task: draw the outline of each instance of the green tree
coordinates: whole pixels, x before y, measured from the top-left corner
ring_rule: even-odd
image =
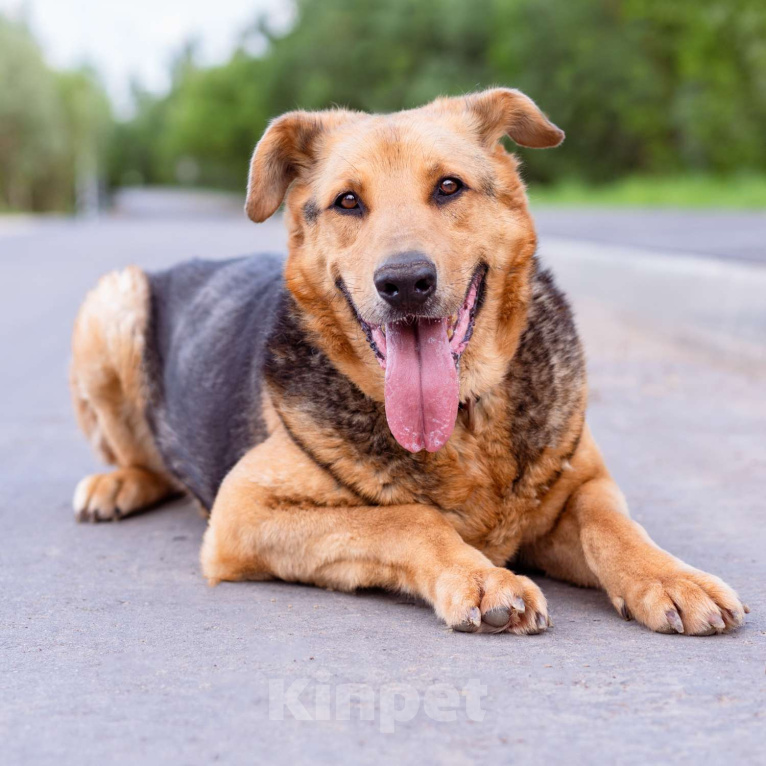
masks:
[[[144,101],[133,124],[148,143],[143,153],[154,165],[141,175],[173,183],[179,162],[192,159],[199,169],[199,183],[243,188],[249,153],[270,118],[293,108],[319,109],[336,104],[374,112],[413,107],[441,94],[456,94],[496,84],[519,87],[529,93],[567,134],[567,142],[556,152],[521,151],[526,177],[547,182],[567,177],[605,182],[630,173],[766,171],[766,7],[761,0],[416,0],[297,0],[295,23],[285,34],[273,34],[262,20],[251,25],[241,47],[222,67],[202,68],[188,55],[176,69],[172,90],[165,98]],[[254,39],[261,53],[248,55]],[[137,129],[150,122],[153,130]]]
[[[49,168],[58,161],[65,142],[59,131],[62,115],[55,80],[50,74],[39,49],[25,26],[0,17],[0,198],[5,206],[14,209],[26,209],[35,206],[40,188]]]
[[[26,25],[0,15],[0,206],[20,210],[71,209],[74,203],[77,174],[87,165],[97,169],[105,154],[112,121],[109,102],[93,71],[88,69],[71,72],[56,72],[48,67],[37,44]]]

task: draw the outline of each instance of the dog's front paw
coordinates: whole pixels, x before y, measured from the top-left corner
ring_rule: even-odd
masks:
[[[527,577],[518,576],[506,569],[498,567],[479,569],[456,567],[441,573],[438,578],[436,588],[435,611],[454,630],[464,632],[508,632],[520,635],[535,634],[546,630],[552,624],[548,615],[546,599],[538,586]]]
[[[743,605],[735,592],[719,578],[687,566],[669,556],[663,566],[624,581],[619,593],[610,593],[611,602],[625,620],[634,618],[656,632],[704,636],[728,632],[741,626],[749,609]]]

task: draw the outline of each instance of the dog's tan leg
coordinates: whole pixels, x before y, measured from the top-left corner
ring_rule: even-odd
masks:
[[[83,478],[78,484],[74,494],[73,507],[79,521],[96,521],[115,520],[155,504],[172,494],[174,490],[171,484],[161,475],[139,467],[123,467],[108,473],[94,474]]]
[[[571,494],[559,521],[551,532],[521,551],[522,557],[555,577],[582,585],[603,587],[615,608],[625,619],[634,618],[657,632],[705,635],[727,631],[741,626],[746,610],[735,592],[720,579],[690,566],[658,547],[639,524],[629,518],[627,504],[617,485],[601,466]],[[591,452],[590,462],[599,457],[593,442],[585,448]]]
[[[117,519],[156,503],[177,491],[164,469],[144,415],[144,382],[142,378],[142,358],[149,303],[149,287],[145,276],[137,267],[105,275],[84,302],[76,320],[72,341],[73,353],[70,375],[70,387],[78,423],[101,459],[118,467],[116,471],[84,477],[76,487],[73,502],[76,519],[98,521]]]
[[[201,552],[203,571],[209,581],[276,578],[347,590],[363,587],[380,587],[416,594],[433,605],[438,616],[457,631],[539,633],[549,625],[546,602],[539,588],[527,578],[493,565],[482,553],[465,543],[447,520],[436,509],[423,505],[389,506],[356,506],[357,499],[293,445],[282,431],[246,455],[228,475],[215,502]]]

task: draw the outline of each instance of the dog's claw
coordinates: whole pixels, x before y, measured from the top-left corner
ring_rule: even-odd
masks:
[[[712,628],[717,632],[723,632],[726,628],[725,622],[720,613],[714,612],[708,616],[708,621]]]
[[[522,614],[525,612],[526,606],[524,601],[522,597],[518,596],[513,599],[512,604],[514,610],[520,614]]]
[[[480,626],[481,620],[481,614],[478,607],[472,607],[466,619],[460,623],[454,626],[453,630],[460,632],[465,632],[472,633],[477,631]]]
[[[618,612],[622,618],[626,621],[631,621],[633,618],[623,598],[619,597],[615,599],[615,606]]]
[[[486,611],[482,617],[483,621],[492,627],[501,628],[508,624],[511,616],[511,612],[509,608],[504,606],[498,606]]]
[[[548,626],[548,618],[543,613],[538,613],[536,619],[536,625],[539,631],[545,630]]]
[[[666,615],[668,622],[668,624],[672,631],[680,634],[684,634],[684,626],[679,614],[675,609],[666,610]]]

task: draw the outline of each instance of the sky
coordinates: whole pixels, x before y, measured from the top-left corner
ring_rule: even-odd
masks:
[[[169,63],[187,40],[193,38],[199,39],[201,62],[209,64],[220,63],[228,58],[238,41],[238,33],[264,12],[276,28],[290,24],[292,4],[287,0],[0,0],[0,12],[25,13],[38,40],[42,45],[47,59],[54,67],[69,68],[88,62],[98,69],[118,111],[128,113],[130,108],[130,80],[136,77],[146,88],[160,92],[169,86]]]

